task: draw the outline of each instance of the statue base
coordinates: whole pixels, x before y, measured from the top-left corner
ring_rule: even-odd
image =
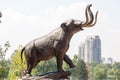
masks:
[[[41,75],[35,76],[34,77],[32,76],[27,75],[23,77],[22,76],[22,80],[70,80],[70,78],[69,78],[71,74],[71,72],[69,71],[66,71],[62,72],[52,72]]]

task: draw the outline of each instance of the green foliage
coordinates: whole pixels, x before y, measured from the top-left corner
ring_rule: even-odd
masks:
[[[109,69],[107,72],[107,79],[114,79],[115,75],[114,77],[114,70],[113,69]]]
[[[35,69],[34,69],[36,74],[40,74],[38,75],[43,74],[45,74],[47,72],[57,71],[56,60],[54,59],[50,59],[52,60],[45,61],[41,61],[38,65],[38,67],[37,65]]]
[[[11,46],[10,45],[8,41],[4,44],[4,46],[3,48],[1,44],[0,47],[0,60],[5,60],[5,56],[7,51],[9,50],[7,49]]]
[[[9,60],[5,60],[5,56],[7,51],[9,50],[7,49],[11,46],[10,45],[8,41],[4,44],[4,46],[3,48],[0,44],[0,79],[4,79],[7,78],[9,70],[9,64],[10,64]]]
[[[94,66],[92,70],[94,71],[92,71],[93,77],[93,78],[98,79],[102,79],[100,80],[105,79],[107,79],[107,71],[111,69],[112,68],[110,64],[96,64],[98,65]]]
[[[10,66],[10,62],[7,60],[3,60],[1,61],[0,62],[0,79],[4,79],[8,77],[8,75],[10,67],[9,64]]]
[[[120,69],[116,69],[114,72],[115,78],[116,80],[120,80]]]
[[[100,79],[101,80],[106,79],[106,72],[104,68],[102,68],[95,71],[97,72],[94,72],[94,78],[96,79]]]
[[[73,69],[71,69],[72,75],[72,79],[75,80],[73,79],[82,80],[88,80],[88,73],[86,65],[83,60],[79,59],[77,55],[75,55],[73,59],[73,63],[77,66]]]
[[[92,75],[92,79],[95,80],[93,79],[97,80],[101,80],[105,79],[110,80],[120,80],[120,62],[117,62],[112,65],[108,64],[99,64],[92,66],[91,67],[91,71],[90,71]],[[92,63],[91,65],[93,65]]]
[[[114,70],[115,69],[119,68],[120,70],[120,62],[115,62],[113,65]]]
[[[21,60],[20,56],[21,50],[21,46],[19,46],[17,50],[15,50],[13,54],[11,56],[10,63],[11,61],[9,75],[9,79],[12,80],[16,79],[16,78],[21,76],[26,67],[26,63],[24,57],[23,58],[23,62],[21,65]]]
[[[75,79],[82,80],[88,80],[88,72],[86,66],[86,64],[82,61],[84,60],[79,59],[77,55],[75,55],[73,61],[76,66],[76,68],[72,69],[70,69],[68,65],[65,63],[63,65],[64,70],[67,70],[65,71],[70,70],[72,73],[72,79],[75,80],[73,79],[77,80]],[[45,61],[41,61],[36,67],[35,69],[34,67],[35,74],[40,75],[50,72],[58,71],[57,70],[56,60],[54,59],[50,59],[52,60]]]

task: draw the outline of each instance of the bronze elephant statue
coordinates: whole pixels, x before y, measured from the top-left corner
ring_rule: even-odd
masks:
[[[88,4],[85,11],[86,21],[75,20],[73,19],[67,21],[62,23],[58,28],[54,30],[50,33],[42,37],[35,39],[30,42],[24,47],[23,48],[21,52],[21,60],[22,58],[22,53],[24,52],[27,64],[27,69],[25,70],[25,74],[31,74],[31,72],[33,68],[34,67],[41,61],[50,59],[55,57],[56,59],[57,64],[58,72],[65,71],[62,68],[63,63],[63,59],[70,67],[71,68],[75,67],[75,65],[73,64],[71,59],[65,54],[67,51],[68,50],[70,41],[73,35],[77,32],[83,30],[83,28],[91,27],[95,25],[96,24],[98,11],[96,12],[95,17],[94,19],[94,16],[90,8],[92,5],[90,4],[89,6]]]

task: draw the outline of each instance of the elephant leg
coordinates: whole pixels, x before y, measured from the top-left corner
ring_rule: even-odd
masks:
[[[29,62],[27,60],[27,67],[25,71],[24,72],[25,75],[28,74]]]
[[[25,73],[31,75],[31,70],[32,72],[33,66],[34,68],[36,64],[37,66],[36,60],[35,62],[34,58],[30,58],[27,62],[27,68]]]
[[[27,74],[31,75],[31,72],[34,65],[30,64],[29,65],[28,69]]]
[[[56,57],[57,61],[57,64],[58,72],[63,72],[64,70],[62,68],[63,62],[63,58],[65,58],[61,55],[60,55]]]
[[[26,70],[25,70],[23,75],[29,74],[28,73],[28,72],[30,61],[26,54],[25,55],[27,66]],[[26,52],[25,51],[25,53],[26,53]]]
[[[72,68],[76,67],[73,63],[71,59],[65,54],[64,56],[64,60],[68,65],[69,63],[70,68]]]
[[[27,70],[27,74],[30,74],[31,76],[31,72],[33,68],[37,65],[36,61],[33,59],[31,59],[30,63],[28,65]]]
[[[31,74],[32,69],[36,66],[38,62],[37,63],[37,58],[36,53],[37,55],[36,50],[35,48],[34,48],[30,50],[29,53],[31,56],[30,55],[29,59],[28,63],[29,61],[28,66],[28,74],[32,75]]]
[[[29,74],[31,77],[31,73],[33,66],[32,68],[31,64],[27,64],[27,69],[25,70],[23,75]]]

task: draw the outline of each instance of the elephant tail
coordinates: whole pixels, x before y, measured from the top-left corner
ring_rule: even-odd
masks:
[[[23,61],[22,56],[24,49],[25,51],[25,46],[23,49],[22,47],[21,54],[21,64]]]

